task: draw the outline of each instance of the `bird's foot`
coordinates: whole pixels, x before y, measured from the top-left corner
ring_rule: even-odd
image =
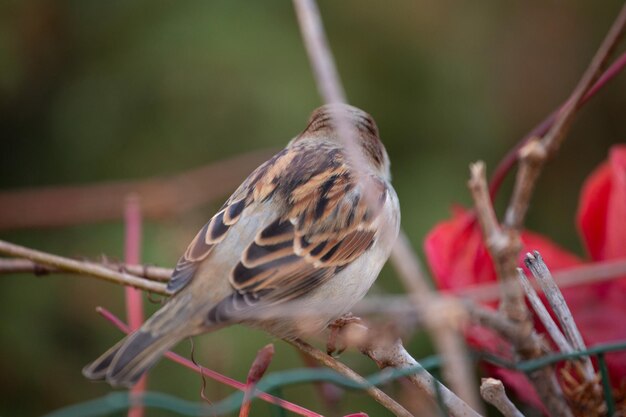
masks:
[[[333,356],[340,355],[347,347],[345,334],[341,334],[349,324],[360,324],[362,321],[359,317],[355,316],[351,313],[346,313],[328,325],[330,331],[327,343],[327,354]]]

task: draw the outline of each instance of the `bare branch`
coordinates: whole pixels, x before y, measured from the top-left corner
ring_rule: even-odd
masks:
[[[50,254],[10,243],[5,241],[0,240],[0,253],[9,256],[28,259],[33,262],[50,267],[54,269],[81,274],[97,278],[122,285],[126,285],[146,291],[163,295],[170,295],[166,289],[166,285],[162,283],[152,281],[122,272],[117,272],[100,265],[87,262],[83,262]]]
[[[540,137],[546,134],[548,130],[552,127],[559,112],[567,102],[560,106],[538,125],[529,132],[516,146],[512,148],[498,164],[492,176],[490,183],[490,194],[493,199],[504,180],[506,175],[518,159],[519,150],[530,140],[536,137]],[[622,53],[610,66],[587,92],[579,103],[579,108],[588,101],[621,72],[626,66],[626,53]]]
[[[483,378],[480,389],[483,399],[493,405],[502,413],[504,417],[524,417],[524,416],[509,399],[506,395],[504,387],[501,381],[493,378]]]
[[[546,348],[534,330],[528,310],[524,301],[523,292],[517,278],[517,259],[521,246],[519,233],[516,229],[508,227],[501,228],[496,218],[488,191],[484,163],[471,164],[469,185],[475,204],[477,216],[481,225],[487,247],[494,261],[494,265],[501,284],[502,295],[500,309],[506,314],[506,318],[515,324],[517,328],[515,332],[506,337],[513,345],[516,352],[521,358],[528,359],[540,357],[545,352]],[[565,400],[561,389],[556,379],[553,367],[546,367],[529,373],[529,378],[550,414],[555,416],[570,417],[572,413]]]
[[[461,333],[462,323],[466,321],[464,312],[456,300],[449,298],[443,298],[433,290],[425,275],[419,260],[412,249],[405,232],[401,231],[392,251],[390,259],[407,291],[415,309],[423,312],[426,317],[426,324],[433,337],[436,346],[443,358],[443,374],[446,381],[459,396],[476,410],[482,412],[482,404],[478,395],[478,388],[475,382],[473,367]]]
[[[556,153],[566,136],[583,99],[598,78],[620,40],[623,34],[626,23],[626,3],[620,11],[616,19],[572,94],[565,104],[559,111],[553,124],[543,138],[532,139],[521,148],[518,155],[520,166],[517,174],[513,193],[507,209],[504,222],[507,227],[518,230],[523,226],[524,220],[537,179],[547,159]]]
[[[575,350],[581,351],[586,349],[583,339],[566,302],[560,290],[554,281],[547,266],[537,250],[532,254],[528,253],[525,258],[525,264],[529,268],[540,285],[551,307],[558,319],[564,332],[565,336]],[[589,357],[581,358],[585,371],[585,375],[588,380],[593,380],[595,373],[591,361]]]
[[[347,99],[326,38],[318,7],[314,0],[294,0],[294,5],[305,45],[320,94],[325,103],[346,103]],[[336,111],[332,115],[348,159],[357,174],[357,179],[361,182],[365,200],[371,205],[376,204],[375,197],[366,183],[369,177],[365,171],[366,164],[357,144],[357,138],[350,127],[347,117],[340,111]],[[405,236],[401,234],[399,242],[394,249],[394,263],[398,268],[402,268],[407,275],[401,274],[406,279],[411,279],[410,290],[426,289],[427,285],[420,272],[420,267],[417,259],[412,252]],[[448,372],[456,386],[461,389],[465,396],[470,398],[475,397],[475,406],[481,406],[476,395],[472,395],[472,380],[466,377],[469,373],[468,363],[459,359],[466,356],[462,345],[450,343],[459,339],[452,336],[445,338],[444,354],[451,355],[453,360],[460,358],[455,362],[466,367],[465,372],[457,373]],[[398,262],[398,251],[404,252],[404,262]],[[455,330],[442,329],[441,333]],[[438,338],[440,342],[444,340],[442,336]],[[458,382],[461,377],[463,382]]]
[[[125,199],[129,193],[135,193],[141,198],[143,214],[147,218],[160,218],[170,215],[182,213],[226,195],[233,191],[250,172],[273,154],[276,150],[262,150],[239,155],[168,177],[155,177],[143,180],[115,181],[80,186],[56,186],[0,192],[0,230],[39,227],[63,226],[90,223],[121,218]]]
[[[428,395],[431,399],[436,400],[438,393],[434,390],[438,389],[447,411],[454,417],[469,416],[477,417],[481,415],[446,387],[446,386],[435,380],[433,376],[425,370],[423,370],[407,377],[417,388]],[[396,369],[403,369],[418,366],[418,362],[406,351],[399,339],[390,347],[376,347],[365,350],[364,353],[374,360],[381,369],[388,367],[392,367]]]
[[[154,266],[150,265],[130,264],[109,261],[105,259],[101,262],[81,261],[91,265],[98,265],[114,271],[122,272],[122,271],[134,276],[154,281],[167,282],[173,273],[173,269]],[[81,273],[74,271],[70,271],[48,266],[25,259],[14,259],[0,258],[0,274],[25,273],[30,273],[36,275],[44,275],[56,273]]]
[[[257,355],[250,368],[247,378],[244,396],[240,410],[239,417],[248,417],[251,407],[251,402],[256,385],[265,373],[271,362],[275,351],[273,344],[268,344],[257,352]]]
[[[468,184],[474,201],[477,217],[481,225],[485,242],[488,249],[494,260],[494,265],[500,281],[502,293],[501,302],[501,308],[509,319],[518,322],[528,322],[529,315],[524,300],[523,293],[517,279],[517,255],[521,247],[521,242],[517,233],[512,233],[500,227],[493,208],[487,187],[485,166],[483,162],[476,162],[470,166],[470,179]]]
[[[569,353],[574,350],[554,321],[533,287],[522,269],[518,267],[519,278],[528,300],[536,314],[561,352],[565,353]]]
[[[183,357],[173,352],[169,351],[163,355],[168,359],[185,367],[203,376],[207,376],[212,379],[218,382],[244,392],[248,389],[246,384],[223,375],[211,369],[200,366],[190,360]],[[321,415],[305,408],[269,394],[255,389],[253,395],[267,402],[277,405],[298,415],[309,417],[322,417]],[[129,333],[130,329],[125,323],[112,313],[103,307],[97,307],[96,311],[103,317],[124,333]]]
[[[360,384],[368,384],[365,379],[347,366],[332,357],[308,344],[299,339],[286,339],[284,340],[324,365],[346,377]],[[374,386],[364,389],[369,395],[386,408],[397,416],[406,417],[414,416],[389,396]]]
[[[293,0],[294,6],[305,46],[308,53],[318,89],[325,104],[340,103],[347,103],[346,95],[342,86],[331,51],[328,45],[319,11],[315,0]],[[344,114],[343,108],[333,108],[330,114],[344,149],[346,157],[355,173],[362,190],[364,198],[370,206],[375,207],[376,203],[376,197],[372,191],[372,187],[368,186],[370,178],[366,171],[367,163],[358,143],[358,138],[352,128],[347,114]]]
[[[419,364],[404,348],[401,341],[388,331],[382,331],[368,328],[359,318],[352,318],[341,330],[342,343],[346,346],[355,346],[364,354],[371,358],[380,369],[392,368],[400,370],[421,368]],[[435,404],[439,395],[447,409],[445,411],[456,417],[463,416],[470,416],[477,417],[481,415],[464,401],[442,384],[435,380],[433,376],[424,369],[420,369],[419,371],[406,377],[421,393],[426,395]]]
[[[424,269],[416,255],[406,234],[403,230],[400,230],[398,238],[391,252],[390,260],[396,271],[401,279],[404,286],[410,294],[429,295],[433,295],[434,293],[432,286],[424,273]]]

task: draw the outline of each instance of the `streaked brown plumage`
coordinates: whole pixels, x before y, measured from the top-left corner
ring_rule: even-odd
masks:
[[[315,110],[305,131],[291,141],[288,146],[254,171],[198,233],[178,263],[168,286],[173,295],[141,328],[121,341],[82,371],[89,379],[106,380],[114,386],[130,386],[170,348],[183,338],[216,329],[225,325],[240,323],[263,328],[284,337],[295,337],[321,330],[331,321],[345,313],[365,295],[388,257],[399,228],[399,205],[389,177],[389,161],[374,121],[367,113],[348,105],[329,105]],[[367,164],[358,171],[366,177],[369,199],[363,198],[362,182],[358,182],[333,125],[331,112],[344,112],[358,138],[358,146]]]

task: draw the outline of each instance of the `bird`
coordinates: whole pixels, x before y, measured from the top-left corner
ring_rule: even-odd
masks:
[[[183,339],[235,324],[241,324],[265,330],[278,337],[295,338],[323,331],[330,323],[348,312],[364,296],[376,279],[388,257],[399,232],[400,212],[398,197],[391,184],[390,161],[374,119],[366,112],[350,105],[336,103],[322,106],[313,111],[306,128],[284,148],[250,174],[212,218],[202,227],[179,260],[167,285],[170,298],[138,329],[128,335],[83,369],[84,376],[92,380],[106,381],[114,387],[130,387],[170,349]],[[349,149],[335,122],[340,118],[345,121],[359,158],[350,157]]]

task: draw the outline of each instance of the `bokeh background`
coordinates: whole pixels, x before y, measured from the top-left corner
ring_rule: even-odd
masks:
[[[185,1],[6,0],[0,3],[0,193],[26,188],[167,176],[249,151],[281,147],[304,127],[310,112],[320,103],[290,1],[247,2],[231,0]],[[491,170],[511,146],[563,101],[576,83],[620,7],[620,1],[502,1],[464,2],[451,0],[319,1],[327,32],[350,101],[374,115],[391,158],[395,185],[402,205],[402,223],[420,257],[423,237],[437,222],[448,217],[452,203],[470,204],[466,183],[469,163],[482,158]],[[93,312],[101,304],[124,316],[123,288],[92,279],[70,276],[0,276],[0,416],[32,416],[107,394],[109,386],[86,382],[79,370],[121,337],[119,332]],[[550,163],[542,176],[526,224],[575,252],[584,255],[573,223],[581,182],[604,157],[610,145],[626,138],[626,76],[621,75],[584,108],[558,158]],[[123,258],[123,226],[120,220],[62,227],[2,228],[0,238],[66,256]],[[144,223],[143,261],[171,267],[194,234],[226,198],[227,194],[208,204]],[[273,339],[260,332],[234,327],[197,339],[195,358],[205,365],[242,381],[258,349]],[[150,374],[149,390],[166,392],[186,399],[199,400],[200,377],[164,360]],[[324,408],[310,385],[287,388],[282,394],[291,401],[330,415],[341,414]],[[361,392],[346,392],[339,411],[363,411],[375,416],[387,413]],[[270,372],[302,366],[299,356],[288,346],[276,340],[276,353]],[[393,271],[386,267],[372,292],[394,293],[403,291]],[[374,365],[354,352],[341,358],[364,374],[375,371]],[[416,358],[432,353],[425,337],[418,335],[406,343]],[[209,381],[207,397],[218,401],[232,390]],[[267,404],[255,402],[252,415],[270,415]],[[501,208],[511,186],[508,180],[497,202]],[[177,351],[189,355],[189,344],[183,341]],[[148,415],[166,415],[151,409]]]

